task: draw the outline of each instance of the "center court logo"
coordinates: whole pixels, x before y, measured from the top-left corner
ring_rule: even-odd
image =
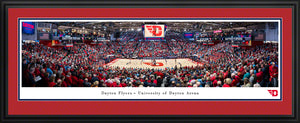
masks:
[[[164,66],[164,64],[160,62],[156,62],[156,64],[155,65],[150,62],[144,62],[142,63],[147,65],[154,66]]]

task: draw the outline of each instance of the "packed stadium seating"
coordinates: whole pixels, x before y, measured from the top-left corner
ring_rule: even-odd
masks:
[[[233,48],[228,42],[219,43],[213,46],[204,46],[197,42],[185,41],[182,37],[174,35],[166,36],[167,41],[138,41],[142,39],[142,35],[134,32],[130,32],[121,34],[122,41],[102,42],[92,46],[87,44],[75,45],[73,47],[53,48],[45,46],[40,44],[26,43],[22,46],[22,70],[24,77],[22,77],[22,85],[25,87],[84,87],[133,87],[187,87],[253,87],[254,84],[258,84],[262,87],[272,87],[277,86],[278,78],[278,50],[271,44],[266,44],[248,49]],[[142,59],[147,57],[151,58],[162,57],[189,58],[196,62],[204,63],[204,66],[190,66],[186,65],[163,69],[139,68],[130,67],[126,68],[120,67],[111,67],[107,64],[118,58],[133,59]],[[39,75],[42,79],[37,81],[35,80]],[[225,81],[227,77],[231,81]],[[170,39],[177,39],[171,41]],[[129,39],[135,39],[132,41]]]

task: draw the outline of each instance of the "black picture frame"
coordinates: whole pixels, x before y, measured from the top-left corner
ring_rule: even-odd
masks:
[[[77,0],[72,1],[62,0],[49,0],[45,1],[29,0],[20,1],[14,0],[5,0],[1,2],[1,41],[0,45],[1,63],[0,67],[1,69],[1,121],[6,122],[40,122],[48,121],[52,122],[57,121],[124,121],[131,122],[146,121],[150,122],[159,121],[185,122],[187,121],[210,122],[214,121],[239,122],[246,121],[255,122],[259,121],[263,122],[267,121],[278,122],[295,122],[299,121],[299,96],[298,98],[299,90],[299,67],[298,63],[299,55],[299,37],[299,1],[295,0],[255,0],[244,0],[240,1],[232,0],[221,1],[217,0],[204,0],[200,1],[188,0],[181,1],[177,0],[170,1],[164,0],[140,1],[124,0],[89,1]],[[292,8],[293,10],[293,59],[293,115],[289,116],[277,115],[253,115],[249,116],[241,115],[201,115],[203,116],[195,115],[190,116],[182,115],[134,115],[112,115],[108,116],[104,115],[79,115],[81,116],[64,115],[8,115],[8,66],[7,68],[8,60],[8,20],[7,22],[8,14],[8,8]]]

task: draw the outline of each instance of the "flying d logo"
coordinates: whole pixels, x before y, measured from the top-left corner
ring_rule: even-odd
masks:
[[[151,36],[161,36],[162,34],[162,27],[161,26],[153,25],[147,25],[146,27],[148,31],[153,35]]]
[[[275,97],[276,96],[278,96],[278,91],[276,90],[268,90],[268,91],[271,95]]]
[[[147,65],[154,66],[163,66],[164,64],[160,62],[155,63],[157,64],[153,64],[150,62],[144,62],[142,63]]]

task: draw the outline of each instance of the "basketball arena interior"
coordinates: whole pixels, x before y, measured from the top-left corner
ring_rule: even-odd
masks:
[[[26,21],[22,22],[20,41],[21,50],[20,64],[22,64],[22,87],[200,87],[278,87],[279,83],[278,77],[280,66],[279,62],[280,32],[278,22],[251,22],[223,21],[214,22],[190,21],[178,22],[174,21],[170,22],[164,21],[132,21],[127,21],[100,22],[92,21],[79,22],[65,21],[32,22]]]

